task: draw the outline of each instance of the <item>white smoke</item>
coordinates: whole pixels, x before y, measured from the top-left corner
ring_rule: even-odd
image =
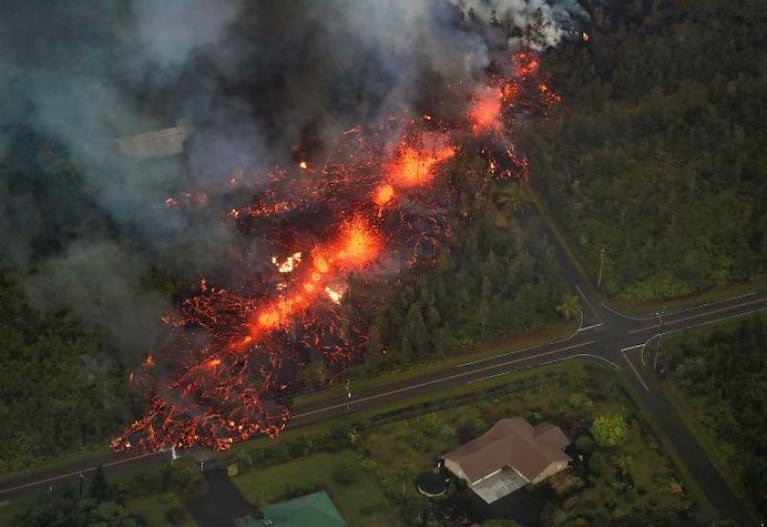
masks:
[[[100,311],[83,312],[81,291],[103,296],[105,305],[117,304],[122,296],[136,308],[142,299],[140,275],[167,255],[183,254],[185,272],[196,275],[213,273],[230,254],[239,234],[219,216],[217,198],[231,206],[230,178],[235,169],[259,175],[268,167],[292,162],[290,152],[308,128],[320,142],[351,122],[366,122],[417,109],[436,78],[457,89],[474,86],[499,49],[519,45],[519,36],[534,23],[541,31],[535,48],[554,47],[585,13],[576,0],[289,0],[143,0],[103,2],[88,0],[6,0],[0,25],[0,156],[9,158],[20,157],[16,130],[28,128],[62,146],[77,169],[72,181],[40,181],[42,188],[64,189],[87,197],[97,211],[89,217],[79,203],[48,196],[45,200],[9,180],[0,182],[0,241],[10,262],[38,270],[34,290],[42,297],[49,288],[60,291],[61,305],[94,320]],[[195,129],[186,147],[196,174],[192,179],[182,164],[137,165],[118,152],[115,138],[175,125],[182,118]],[[156,319],[156,301],[103,321],[114,340],[125,342],[124,336]],[[208,192],[211,213],[196,206],[167,208],[164,199],[185,190]],[[59,243],[42,256],[35,248],[46,231],[53,231]],[[68,238],[59,237],[50,225],[72,224]],[[250,187],[237,190],[246,200],[259,185],[255,175]],[[95,271],[89,262],[101,262]]]
[[[523,37],[516,36],[509,38],[508,42],[510,49],[517,49],[524,43],[534,50],[539,51],[548,48],[557,46],[567,34],[571,32],[574,20],[588,20],[588,15],[581,5],[575,0],[569,0],[549,2],[545,0],[446,0],[461,11],[466,18],[476,18],[487,24],[501,24],[508,23],[517,28],[523,30],[534,28],[535,34],[528,41]]]

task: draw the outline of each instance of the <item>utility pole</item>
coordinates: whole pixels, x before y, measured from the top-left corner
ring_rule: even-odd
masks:
[[[661,344],[661,340],[663,333],[663,319],[665,312],[665,305],[660,312],[655,313],[659,328],[658,337],[655,353],[654,359],[653,370],[657,372],[658,357],[660,350]]]
[[[602,279],[603,275],[604,258],[605,250],[606,249],[602,248],[601,247],[600,252],[600,264],[597,285],[601,292]]]
[[[350,389],[350,380],[347,376],[346,383],[347,399],[346,408],[347,412],[350,408],[350,403],[352,395]]]

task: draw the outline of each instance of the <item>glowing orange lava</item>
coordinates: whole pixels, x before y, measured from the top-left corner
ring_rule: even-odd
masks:
[[[243,233],[258,232],[272,257],[254,278],[232,283],[231,289],[212,287],[202,278],[198,294],[186,299],[163,318],[173,340],[145,357],[142,372],[130,375],[131,383],[151,395],[145,415],[128,427],[110,444],[114,450],[151,451],[164,447],[201,445],[221,450],[257,434],[275,438],[285,427],[291,415],[280,393],[301,380],[296,376],[308,353],[320,355],[336,373],[358,359],[366,343],[366,307],[355,304],[354,295],[346,295],[349,273],[358,271],[362,280],[379,275],[363,271],[387,268],[383,253],[414,266],[422,255],[434,253],[449,232],[459,198],[449,181],[439,189],[427,188],[437,178],[439,165],[453,157],[459,145],[467,146],[465,130],[457,130],[437,117],[426,115],[394,117],[380,128],[359,125],[342,132],[332,155],[320,166],[299,158],[293,170],[277,169],[264,173],[265,184],[249,205],[229,209],[228,219],[243,227]],[[534,52],[515,53],[504,70],[508,77],[494,76],[472,92],[471,107],[461,110],[479,143],[493,135],[489,144],[479,146],[479,153],[487,162],[488,175],[496,180],[510,179],[527,180],[527,160],[517,154],[511,134],[516,130],[513,109],[544,114],[560,97],[545,84]],[[184,200],[204,206],[211,206],[204,193],[182,193]],[[392,152],[380,150],[386,144],[398,145]],[[165,203],[169,208],[179,204],[173,197]],[[231,180],[232,186],[245,177],[241,173]]]
[[[391,185],[387,183],[383,183],[376,188],[373,192],[372,197],[374,203],[380,207],[382,207],[389,203],[394,199],[395,193],[394,189]]]
[[[397,187],[408,188],[428,184],[434,177],[434,171],[435,165],[452,157],[455,153],[454,147],[450,145],[445,137],[437,134],[424,134],[422,141],[424,148],[420,149],[403,142],[395,159],[388,164],[387,178],[391,184]]]
[[[482,88],[476,92],[473,98],[473,102],[469,110],[468,116],[472,126],[472,131],[476,134],[481,132],[489,128],[496,127],[500,124],[500,116],[502,108],[502,103],[503,93],[499,90],[491,88]]]
[[[336,239],[325,246],[315,248],[312,254],[311,268],[302,282],[296,289],[301,292],[289,293],[275,299],[264,306],[250,318],[247,325],[250,334],[229,348],[233,351],[243,351],[266,332],[271,331],[288,324],[296,314],[308,308],[318,292],[323,291],[325,284],[334,278],[334,272],[344,272],[362,267],[376,258],[380,252],[381,244],[380,237],[361,216],[356,216],[342,224],[340,232]]]
[[[343,225],[339,241],[336,252],[336,263],[344,269],[353,269],[363,266],[376,258],[380,250],[380,238],[361,217],[355,217]]]
[[[539,65],[539,61],[536,56],[529,53],[519,53],[514,56],[515,70],[516,75],[520,77],[529,77],[537,72]]]

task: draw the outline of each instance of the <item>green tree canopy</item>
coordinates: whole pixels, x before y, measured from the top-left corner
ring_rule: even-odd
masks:
[[[613,447],[619,445],[625,437],[628,431],[627,425],[623,417],[618,414],[598,416],[594,421],[591,428],[591,433],[595,441],[599,446],[606,447]]]

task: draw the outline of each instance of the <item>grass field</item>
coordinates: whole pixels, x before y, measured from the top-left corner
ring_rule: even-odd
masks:
[[[173,493],[169,493],[139,498],[126,502],[126,506],[131,513],[139,515],[147,521],[147,527],[164,527],[170,524],[168,517],[170,511],[174,510],[181,510],[185,516],[184,520],[173,524],[180,527],[196,527],[196,523],[186,511],[183,502]]]
[[[252,504],[271,503],[322,489],[327,490],[350,525],[410,525],[413,518],[431,518],[435,525],[451,525],[450,520],[438,517],[452,494],[440,501],[428,501],[417,493],[415,480],[419,474],[432,469],[441,455],[483,432],[501,418],[520,414],[533,422],[548,420],[561,426],[572,441],[588,433],[588,428],[595,415],[618,413],[625,415],[629,425],[627,436],[620,446],[600,451],[604,466],[597,475],[582,467],[567,474],[568,481],[560,482],[561,499],[550,506],[558,523],[565,524],[571,521],[619,521],[632,518],[674,514],[688,510],[694,501],[671,463],[625,393],[623,382],[614,370],[582,360],[571,360],[566,362],[507,376],[441,393],[441,404],[431,399],[432,406],[411,402],[403,417],[378,424],[372,419],[344,420],[285,432],[278,442],[263,443],[257,452],[251,444],[250,452],[260,455],[256,467],[233,480]],[[631,474],[634,487],[626,488],[615,480],[618,470]],[[344,433],[331,439],[332,429],[340,424]],[[471,395],[454,406],[454,397]],[[422,410],[413,415],[412,404]]]
[[[350,526],[388,527],[401,524],[387,500],[382,495],[375,479],[368,475],[358,454],[352,450],[348,449],[333,454],[319,453],[278,465],[255,470],[233,478],[233,482],[240,490],[247,500],[260,506],[311,493],[318,490],[326,490],[339,510]]]
[[[416,491],[415,480],[420,473],[432,469],[442,454],[485,431],[500,418],[521,415],[533,422],[547,420],[559,425],[572,440],[588,434],[590,423],[596,415],[618,413],[626,416],[630,430],[621,446],[601,452],[604,468],[596,475],[577,462],[565,481],[558,481],[559,498],[549,506],[552,522],[564,525],[572,521],[598,522],[604,519],[615,522],[647,514],[671,514],[688,509],[693,499],[647,427],[645,419],[626,394],[624,382],[613,368],[587,359],[572,359],[562,362],[460,386],[342,418],[285,431],[277,441],[262,439],[236,445],[232,451],[216,456],[225,463],[238,462],[244,454],[250,459],[248,467],[232,480],[250,502],[257,505],[273,503],[322,489],[328,492],[350,526],[409,525],[418,518],[427,519],[435,525],[452,525],[451,519],[441,518],[457,491],[454,487],[446,498],[435,501],[425,499]],[[137,473],[127,472],[112,480],[129,492],[138,488],[150,491],[150,495],[127,500],[129,510],[146,518],[150,525],[168,525],[169,510],[183,509],[183,503],[175,494],[152,490],[161,484],[163,467]],[[632,474],[634,488],[625,489],[614,479],[618,469]],[[5,521],[19,504],[0,507],[0,525]],[[197,466],[176,466],[180,478]],[[189,518],[183,525],[195,525]]]

